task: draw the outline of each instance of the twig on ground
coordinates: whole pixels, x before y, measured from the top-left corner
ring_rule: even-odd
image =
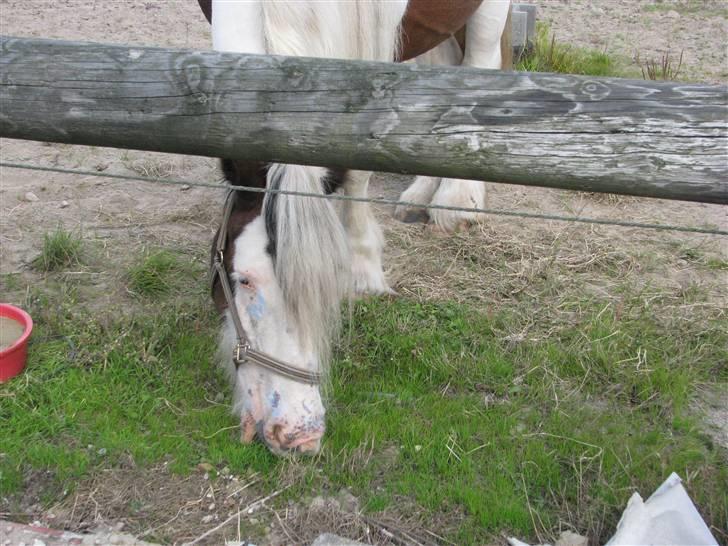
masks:
[[[366,523],[375,527],[383,534],[398,544],[405,546],[425,546],[420,542],[418,541],[402,529],[390,523],[386,525],[372,518],[365,516],[361,516],[362,520],[366,522]]]
[[[277,496],[292,485],[288,485],[285,487],[276,491],[269,495],[253,502],[225,520],[214,528],[210,529],[195,539],[182,545],[185,546],[191,546],[198,543],[204,539],[218,531],[232,521],[238,518],[243,514],[250,512],[267,501]]]

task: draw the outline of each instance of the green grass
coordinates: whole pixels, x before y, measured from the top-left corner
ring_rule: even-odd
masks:
[[[48,272],[58,270],[81,263],[82,247],[82,240],[77,236],[69,232],[58,226],[55,232],[44,235],[43,247],[41,253],[33,262],[33,266],[40,271]]]
[[[538,23],[535,41],[532,50],[519,59],[515,59],[515,69],[520,71],[561,73],[583,75],[620,77],[625,75],[623,67],[611,56],[605,52],[570,46],[557,41],[556,36],[551,34],[549,26],[544,23]]]
[[[168,293],[175,281],[184,271],[184,267],[178,256],[171,252],[164,250],[159,250],[144,256],[138,263],[131,267],[128,273],[128,285],[131,292],[139,296],[153,298]]]
[[[494,333],[511,327],[513,319],[507,312],[491,313],[465,305],[397,300],[371,300],[355,304],[333,370],[327,437],[322,455],[299,465],[299,478],[287,498],[318,495],[321,488],[351,487],[369,512],[396,510],[404,497],[417,505],[427,521],[441,522],[444,528],[433,528],[457,544],[482,544],[503,532],[533,538],[535,528],[549,536],[564,522],[580,531],[609,533],[633,490],[648,494],[673,471],[691,473],[688,490],[708,521],[720,527],[726,524],[728,476],[723,454],[711,443],[688,404],[700,384],[728,382],[728,335],[717,321],[680,322],[667,327],[626,287],[619,313],[599,300],[578,302],[578,319],[570,326],[546,338],[513,343]],[[27,370],[20,379],[0,386],[3,456],[0,460],[0,495],[22,495],[24,475],[47,469],[53,477],[46,493],[49,504],[81,479],[115,467],[131,457],[138,466],[167,461],[175,472],[190,473],[201,460],[242,473],[254,469],[265,475],[269,488],[276,487],[291,466],[259,445],[243,446],[236,441],[235,421],[226,406],[208,402],[229,389],[213,363],[216,318],[205,301],[196,296],[183,303],[160,303],[152,313],[98,320],[60,300],[52,307],[62,312],[33,311],[38,319]]]

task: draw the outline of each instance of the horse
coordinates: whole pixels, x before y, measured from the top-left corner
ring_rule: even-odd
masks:
[[[338,328],[341,302],[355,294],[390,294],[382,266],[383,234],[366,202],[345,201],[338,210],[329,200],[276,193],[229,192],[212,250],[212,298],[223,319],[219,347],[220,360],[230,376],[234,392],[233,413],[240,418],[241,442],[250,443],[257,437],[275,454],[318,453],[326,428],[321,382],[326,373],[333,339]],[[212,27],[213,49],[227,52],[354,59],[393,62],[445,63],[498,69],[507,67],[511,47],[507,41],[510,0],[361,0],[333,1],[197,0]],[[229,184],[324,195],[337,191],[353,197],[365,197],[371,172],[222,159],[222,171]],[[419,203],[483,206],[483,182],[418,177],[401,198]],[[439,212],[430,219],[444,231],[477,219],[470,214]],[[396,210],[395,215],[406,220],[421,213],[416,208]]]

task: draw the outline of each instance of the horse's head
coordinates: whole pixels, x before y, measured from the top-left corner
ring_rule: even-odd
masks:
[[[331,205],[323,200],[273,194],[262,200],[259,195],[243,193],[234,197],[233,208],[227,228],[228,239],[224,253],[226,273],[233,293],[233,307],[225,300],[219,278],[213,288],[213,296],[219,308],[225,311],[225,324],[221,341],[221,359],[234,377],[235,392],[234,411],[241,419],[241,441],[250,442],[257,436],[276,453],[318,453],[325,428],[325,412],[319,385],[305,379],[297,379],[272,367],[260,365],[254,358],[234,366],[232,356],[239,338],[231,312],[234,305],[247,341],[252,349],[301,372],[319,374],[325,370],[330,342],[339,312],[339,304],[347,289],[346,245],[341,225]],[[226,177],[234,184],[261,186],[267,184],[269,188],[321,193],[326,171],[317,168],[275,165],[268,167],[237,162],[223,162]]]

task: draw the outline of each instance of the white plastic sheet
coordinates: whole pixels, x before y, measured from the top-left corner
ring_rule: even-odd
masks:
[[[619,522],[615,533],[605,546],[717,546],[717,541],[712,535],[681,483],[680,477],[674,471],[668,478],[645,502],[636,491],[630,498]],[[530,546],[514,538],[509,538],[508,542],[513,546]]]
[[[639,493],[634,493],[630,499],[617,527],[615,535],[608,541],[607,546],[662,545],[717,546],[717,542],[710,532],[681,483],[680,477],[674,471],[663,484],[644,502]]]

